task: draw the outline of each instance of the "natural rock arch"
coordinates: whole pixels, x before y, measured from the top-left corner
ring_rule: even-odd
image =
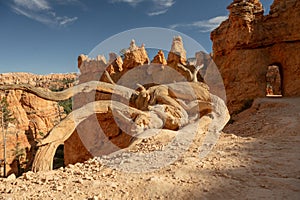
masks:
[[[64,167],[64,145],[59,145],[55,153],[53,160],[53,169],[57,169],[61,167]]]
[[[266,76],[266,96],[271,97],[278,97],[282,96],[283,80],[281,64],[273,64],[268,66]]]

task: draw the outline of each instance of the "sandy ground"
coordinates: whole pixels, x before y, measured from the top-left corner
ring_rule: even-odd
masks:
[[[252,107],[233,118],[233,123],[226,127],[217,144],[209,155],[202,160],[199,159],[199,147],[204,137],[197,138],[186,153],[174,163],[154,172],[142,173],[126,173],[103,166],[94,159],[82,164],[73,165],[50,172],[36,173],[29,172],[16,179],[0,179],[0,199],[300,199],[300,98],[265,98],[255,100]]]

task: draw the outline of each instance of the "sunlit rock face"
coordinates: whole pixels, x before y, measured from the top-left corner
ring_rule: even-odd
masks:
[[[213,58],[222,75],[226,89],[229,110],[232,112],[239,111],[248,100],[258,97],[262,97],[266,95],[266,74],[269,66],[273,64],[279,66],[282,79],[282,92],[283,96],[300,96],[300,59],[299,55],[300,49],[300,2],[297,0],[274,0],[269,14],[263,16],[263,9],[259,0],[235,0],[228,7],[230,13],[229,18],[210,34],[213,42]]]
[[[159,51],[152,61],[151,62],[151,63],[156,64],[168,65],[167,64],[167,62],[165,58],[164,54],[162,50],[159,50]]]
[[[179,64],[186,65],[187,58],[186,57],[186,51],[184,48],[182,38],[179,36],[177,36],[173,38],[173,40],[170,52],[169,51],[167,62],[169,66],[174,67],[175,67]]]

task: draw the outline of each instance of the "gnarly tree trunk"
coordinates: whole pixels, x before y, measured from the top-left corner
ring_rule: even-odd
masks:
[[[56,150],[59,145],[64,143],[72,134],[79,123],[86,119],[91,115],[95,113],[107,113],[110,111],[118,113],[123,113],[115,116],[119,120],[124,122],[122,123],[128,127],[123,127],[134,134],[138,134],[145,130],[141,123],[133,123],[133,121],[138,115],[140,120],[143,121],[149,121],[149,114],[134,108],[130,107],[118,102],[108,100],[106,101],[98,101],[92,102],[72,112],[62,121],[56,126],[52,130],[44,139],[40,140],[37,146],[39,146],[39,149],[35,157],[32,168],[33,171],[44,171],[52,169],[53,162],[53,158]],[[162,123],[159,123],[150,125],[148,128],[162,128]],[[155,117],[155,114],[150,117]],[[144,119],[142,120],[140,118]]]
[[[115,85],[108,83],[96,81],[92,81],[84,83],[83,83],[59,92],[54,92],[40,88],[35,87],[28,84],[24,84],[16,85],[18,84],[8,85],[0,85],[0,90],[4,91],[7,90],[21,90],[34,94],[39,97],[45,99],[45,100],[58,101],[66,100],[80,93],[88,93],[95,90],[97,91],[114,94],[118,95],[125,98],[126,99],[130,99],[133,93],[134,94],[138,94],[137,92],[129,88],[118,85]]]
[[[56,141],[43,146],[40,146],[36,153],[33,163],[32,167],[32,171],[36,172],[41,171],[48,171],[53,169],[53,159],[55,155],[55,153],[59,145],[63,144],[63,142],[61,143],[58,141]]]

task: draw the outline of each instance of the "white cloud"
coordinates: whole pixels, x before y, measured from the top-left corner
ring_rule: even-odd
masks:
[[[52,0],[56,2],[55,3],[63,5],[77,4],[81,4],[82,3],[78,0]]]
[[[16,7],[21,7],[26,8],[30,10],[40,11],[43,10],[47,10],[51,8],[48,3],[47,1],[43,0],[13,0],[13,4],[14,3]]]
[[[25,10],[23,10],[17,7],[12,7],[12,8],[16,13],[27,17],[31,19],[39,22],[45,24],[52,24],[52,20],[51,20],[48,18],[42,15],[37,15],[33,13],[31,13]]]
[[[175,1],[173,0],[152,0],[154,3],[156,7],[163,8],[167,8],[172,7],[175,3]]]
[[[144,1],[145,0],[110,0],[110,3],[127,3],[132,6],[135,6]]]
[[[62,25],[70,24],[74,22],[79,18],[77,17],[70,18],[65,16],[63,18],[59,20],[59,24]]]
[[[169,10],[167,9],[164,10],[151,12],[147,13],[149,16],[155,16],[163,14],[167,12]]]
[[[14,12],[18,14],[47,25],[54,26],[66,26],[74,22],[78,19],[78,17],[58,16],[54,10],[51,6],[49,2],[51,2],[48,0],[12,0],[12,2],[11,7]],[[71,3],[78,2],[78,0],[68,0],[64,3],[68,2]]]
[[[188,24],[176,24],[169,26],[169,28],[174,29],[185,28],[189,28],[196,29],[200,32],[209,32],[215,29],[216,28],[224,21],[229,17],[227,16],[219,16],[206,20],[202,20],[198,21]]]
[[[150,16],[155,16],[159,15],[164,14],[175,4],[175,0],[147,0],[149,1],[153,4],[152,8],[150,10],[147,14]],[[110,3],[127,3],[132,6],[134,7],[143,2],[148,1],[146,0],[109,0]]]
[[[175,1],[173,0],[152,0],[154,4],[153,9],[152,7],[152,12],[149,12],[148,15],[151,16],[155,16],[163,14],[165,14],[169,9],[170,8],[175,4]]]

